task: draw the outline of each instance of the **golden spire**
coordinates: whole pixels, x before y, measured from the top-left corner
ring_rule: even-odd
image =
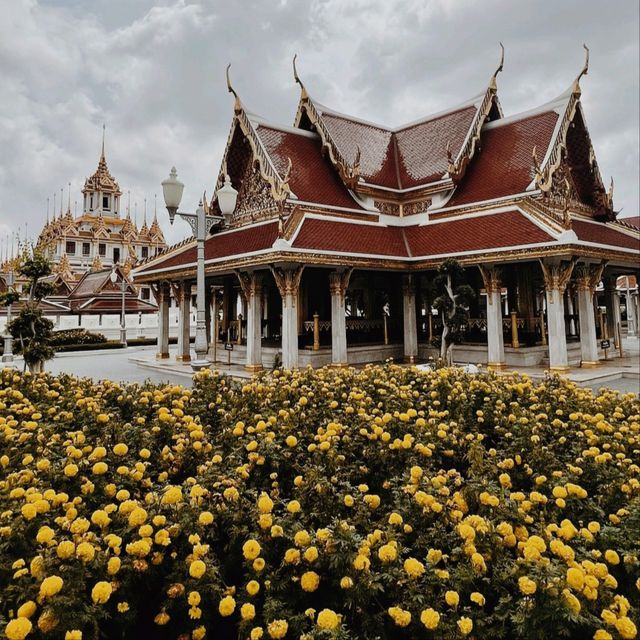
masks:
[[[101,159],[105,160],[105,134],[106,126],[103,122],[102,142],[101,155]]]
[[[582,45],[586,52],[585,57],[585,62],[579,74],[576,78],[573,84],[572,91],[576,96],[581,96],[580,80],[583,76],[588,74],[589,62],[589,48],[584,44]]]
[[[499,65],[493,74],[490,80],[489,88],[493,90],[493,91],[497,91],[497,75],[503,70],[504,60],[504,45],[500,41],[501,55]]]

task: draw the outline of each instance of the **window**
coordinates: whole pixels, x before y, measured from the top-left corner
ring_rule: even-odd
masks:
[[[94,197],[92,193],[90,196],[90,211],[93,211],[94,209]]]
[[[82,255],[86,257],[90,256],[90,243],[86,242],[83,242],[82,247]]]
[[[75,241],[67,241],[65,250],[67,254],[71,255],[75,255],[76,245]]]
[[[99,248],[99,255],[102,257],[106,256],[106,244],[104,243],[99,243],[98,250]]]
[[[146,246],[143,246],[141,249],[141,255],[143,259],[148,258],[149,250],[150,249]]]
[[[146,300],[150,300],[150,290],[147,288],[142,288],[141,291],[141,299]]]
[[[113,263],[119,263],[120,261],[120,248],[114,248],[113,251]]]
[[[104,210],[108,210],[110,209],[109,196],[103,196],[102,201],[102,207]]]

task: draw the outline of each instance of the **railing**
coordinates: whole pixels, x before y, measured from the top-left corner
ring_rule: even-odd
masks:
[[[346,327],[347,331],[368,331],[383,329],[383,319],[351,318],[346,318]],[[318,320],[318,327],[320,331],[329,331],[331,328],[331,320]],[[312,332],[314,329],[314,320],[304,321],[304,328],[305,332]]]

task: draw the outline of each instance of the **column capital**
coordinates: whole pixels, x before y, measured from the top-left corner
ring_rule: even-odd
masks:
[[[329,284],[331,295],[337,295],[344,296],[348,287],[353,268],[349,268],[344,271],[332,271],[329,275]]]
[[[242,293],[245,299],[247,300],[252,296],[257,296],[261,295],[262,289],[262,275],[256,272],[244,272],[236,271]]]
[[[598,284],[602,278],[602,274],[607,263],[607,261],[602,261],[602,263],[598,265],[577,265],[574,271],[576,284],[578,290],[588,290],[591,294],[595,293]]]
[[[558,263],[553,264],[545,263],[541,258],[540,263],[544,279],[546,292],[558,291],[560,294],[564,294],[570,279],[577,259],[574,256],[568,264]]]
[[[300,265],[302,266],[284,268],[278,267],[270,267],[277,287],[284,302],[289,295],[297,296],[304,267],[304,265]]]
[[[487,266],[478,264],[478,267],[482,277],[485,290],[490,300],[490,304],[492,305],[491,294],[498,292],[501,292],[502,288],[501,277],[501,270],[496,266]]]

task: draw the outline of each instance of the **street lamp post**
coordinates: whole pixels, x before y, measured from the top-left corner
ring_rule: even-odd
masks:
[[[12,304],[7,305],[7,313],[4,338],[4,350],[2,358],[2,361],[5,367],[13,367],[14,359],[12,348],[12,336],[8,329],[8,327],[12,319]],[[13,272],[10,267],[7,277],[7,290],[11,291],[14,283],[13,278]]]
[[[183,192],[184,184],[178,180],[176,168],[172,167],[169,177],[162,181],[163,194],[171,225],[177,215],[187,221],[190,225],[197,242],[196,286],[197,290],[196,302],[197,306],[197,317],[195,343],[196,358],[191,364],[194,369],[199,369],[209,364],[207,359],[208,345],[206,334],[205,303],[205,240],[213,224],[222,219],[228,224],[234,211],[238,192],[232,187],[229,176],[225,176],[224,185],[217,191],[218,203],[223,217],[210,215],[205,210],[206,203],[201,200],[195,214],[191,213],[178,212],[179,207]]]
[[[121,344],[125,347],[127,346],[126,327],[125,302],[126,282],[123,274],[121,281],[121,307],[120,330],[120,340]],[[114,264],[114,267],[110,276],[111,282],[115,284],[117,280],[117,275]]]

